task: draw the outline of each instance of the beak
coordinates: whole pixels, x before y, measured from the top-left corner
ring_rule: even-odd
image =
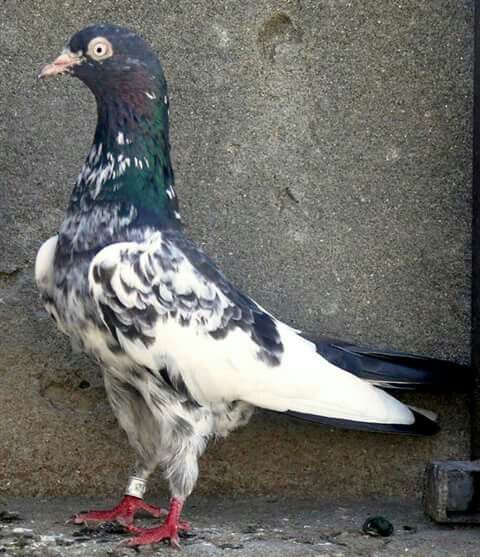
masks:
[[[41,79],[70,72],[71,68],[81,63],[82,61],[80,55],[73,53],[69,50],[64,50],[61,55],[50,64],[45,65],[41,70],[37,78]]]

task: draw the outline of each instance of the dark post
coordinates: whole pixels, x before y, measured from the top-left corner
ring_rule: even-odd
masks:
[[[471,462],[446,460],[442,461],[434,461],[426,468],[424,491],[424,504],[425,512],[436,521],[442,523],[471,523],[480,524],[480,0],[475,0],[474,8],[475,14],[474,23],[475,27],[474,56],[474,91],[473,114],[473,185],[472,256],[472,364],[473,370],[471,408]]]
[[[480,459],[480,0],[475,0],[475,21],[474,72],[473,156],[473,219],[472,242],[472,362],[474,373],[474,378],[472,402],[472,414],[471,437],[472,459]]]

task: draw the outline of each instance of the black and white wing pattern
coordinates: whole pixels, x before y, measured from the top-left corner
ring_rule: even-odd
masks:
[[[275,411],[287,411],[353,421],[410,425],[415,421],[413,413],[405,406],[386,393],[330,363],[317,353],[315,344],[300,336],[298,332],[277,320],[229,283],[213,263],[193,244],[178,233],[156,232],[143,242],[128,242],[113,244],[100,251],[91,262],[89,273],[89,287],[103,320],[122,349],[136,365],[157,373],[166,368],[174,383],[179,376],[193,398],[201,404],[240,400]]]
[[[257,348],[257,357],[271,365],[278,365],[282,347],[274,319],[254,302],[231,285],[212,262],[190,242],[180,235],[169,237],[165,234],[156,233],[145,243],[117,243],[102,250],[95,258],[90,268],[89,284],[109,329],[118,341],[127,341],[150,347],[155,341],[159,332],[157,326],[174,324],[187,329],[196,335],[202,334],[218,340],[226,337],[231,330],[238,328],[249,333]]]

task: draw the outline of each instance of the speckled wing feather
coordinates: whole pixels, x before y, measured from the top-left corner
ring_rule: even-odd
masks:
[[[222,343],[230,332],[238,329],[249,342],[250,356],[270,366],[278,365],[283,348],[274,319],[254,302],[233,287],[209,259],[179,233],[155,233],[143,243],[129,242],[114,244],[103,249],[94,259],[90,267],[89,280],[91,291],[103,320],[118,343],[137,363],[155,371],[166,364],[172,372],[184,372],[191,362],[185,363],[185,355],[195,342],[198,356],[204,352],[198,345],[209,348]]]
[[[178,232],[156,232],[143,242],[129,242],[110,245],[98,253],[90,265],[89,280],[91,291],[103,320],[123,351],[135,365],[157,375],[166,369],[172,385],[181,384],[191,399],[203,405],[224,401],[240,400],[270,410],[360,422],[413,425],[414,417],[410,410],[384,392],[330,363],[317,353],[315,344],[301,337],[298,332],[277,320],[232,286],[210,260]]]

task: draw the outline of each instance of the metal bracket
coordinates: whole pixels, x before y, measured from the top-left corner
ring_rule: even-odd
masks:
[[[426,514],[436,521],[442,523],[461,523],[480,524],[480,460],[470,461],[455,461],[434,461],[427,466],[425,474],[424,495],[424,507]]]

